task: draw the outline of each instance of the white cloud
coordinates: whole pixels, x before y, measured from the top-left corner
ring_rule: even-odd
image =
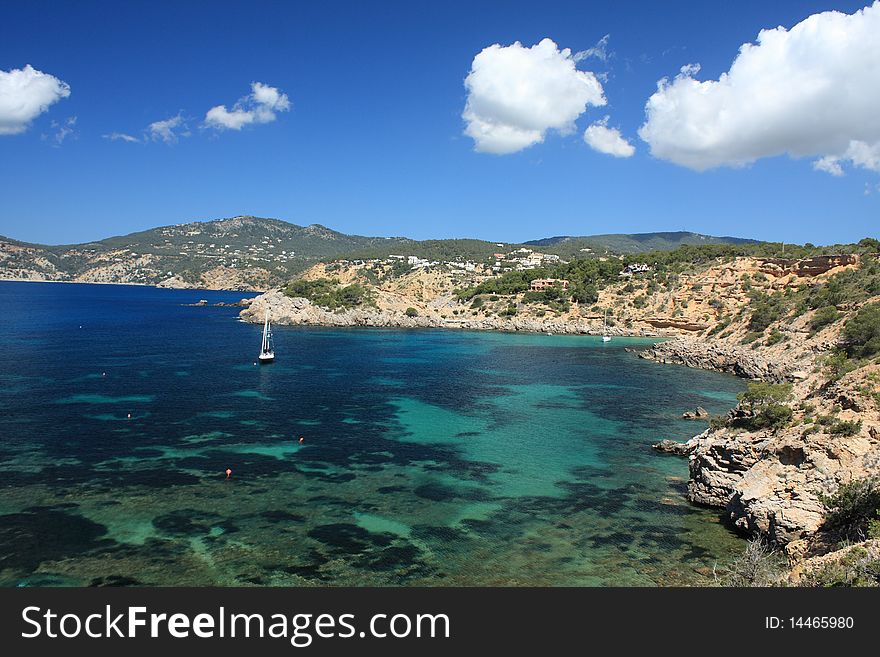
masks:
[[[606,104],[602,86],[593,72],[576,70],[575,61],[569,49],[560,50],[552,40],[547,38],[529,48],[516,41],[512,46],[491,45],[476,55],[464,84],[469,94],[462,116],[466,123],[465,133],[475,141],[475,151],[499,154],[513,153],[543,141],[548,129],[568,135],[575,130],[574,122],[590,105],[599,106]]]
[[[49,126],[56,131],[52,137],[54,147],[60,147],[67,137],[74,133],[74,127],[77,120],[77,116],[72,116],[61,122],[53,120]]]
[[[69,85],[55,77],[37,70],[27,64],[23,69],[13,69],[9,71],[0,70],[0,135],[17,134],[24,132],[35,118],[47,110],[52,104],[70,95]]]
[[[138,138],[125,133],[113,132],[114,133],[102,135],[104,138],[113,141],[124,141],[130,143],[140,143],[141,140]]]
[[[826,156],[816,160],[813,164],[813,168],[818,171],[823,171],[837,177],[844,175],[844,171],[837,158]]]
[[[592,57],[598,59],[604,63],[608,60],[612,53],[609,53],[607,49],[610,38],[610,34],[606,34],[598,41],[596,45],[590,48],[577,52],[573,55],[573,59],[576,63]]]
[[[662,79],[646,105],[646,120],[638,133],[650,146],[652,155],[699,171],[721,166],[745,166],[760,158],[787,154],[793,157],[819,157],[813,168],[836,175],[843,174],[842,163],[880,171],[880,1],[851,15],[835,12],[814,14],[788,30],[782,27],[760,31],[756,44],[744,43],[728,72],[722,74],[718,80],[697,81],[698,65],[686,65],[674,80]]]
[[[206,114],[204,124],[219,130],[231,129],[238,130],[247,125],[268,123],[275,120],[277,112],[289,111],[291,105],[288,96],[275,87],[269,86],[259,82],[252,82],[251,87],[251,93],[239,100],[230,111],[225,105],[219,105],[211,108]]]
[[[837,158],[836,162],[849,161],[852,165],[880,173],[880,140],[872,144],[857,140],[853,140],[842,154]]]
[[[594,150],[620,158],[627,158],[631,156],[635,153],[635,149],[633,145],[621,135],[620,131],[616,128],[610,128],[606,126],[610,117],[606,116],[601,120],[593,123],[585,130],[583,138],[586,143]]]
[[[162,141],[168,144],[176,143],[180,136],[188,136],[189,134],[182,116],[179,112],[176,116],[167,119],[154,122],[149,125],[147,129],[148,136],[154,141]]]

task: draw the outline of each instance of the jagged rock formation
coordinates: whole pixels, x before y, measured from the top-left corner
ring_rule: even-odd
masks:
[[[759,266],[761,272],[778,277],[790,275],[813,277],[826,273],[832,269],[859,264],[860,256],[856,254],[844,254],[842,255],[827,255],[798,259],[784,259],[780,258],[762,259]]]
[[[685,419],[695,420],[700,419],[707,418],[711,415],[706,409],[698,405],[693,411],[687,411],[682,414],[682,418]]]
[[[841,483],[877,473],[880,468],[880,443],[869,434],[846,437],[817,433],[805,437],[796,431],[772,435],[765,432],[736,434],[707,431],[688,442],[690,478],[687,495],[695,503],[724,508],[731,522],[747,534],[759,533],[781,545],[805,537],[817,531],[822,523],[825,511],[817,494],[833,492]]]
[[[747,378],[774,381],[783,381],[792,378],[792,373],[796,371],[797,363],[793,360],[780,362],[763,356],[750,349],[738,345],[681,338],[676,340],[661,343],[641,352],[640,357],[663,363],[679,364],[694,368],[712,370],[731,373]]]

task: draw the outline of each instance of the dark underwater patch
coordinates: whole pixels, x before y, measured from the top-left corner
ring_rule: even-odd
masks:
[[[385,486],[377,488],[377,492],[383,495],[392,494],[406,491],[408,489],[404,486],[392,485],[390,486]]]
[[[618,547],[629,546],[635,538],[633,534],[619,531],[606,534],[593,535],[589,537],[589,542],[593,548],[611,547]]]
[[[431,541],[437,541],[447,543],[464,540],[468,538],[467,533],[458,528],[445,526],[423,525],[414,525],[411,530],[412,537],[420,540]]]
[[[358,566],[380,571],[399,570],[408,569],[419,564],[420,550],[410,543],[405,545],[394,545],[364,556],[356,562]]]
[[[307,563],[277,565],[270,569],[296,575],[310,580],[325,581],[329,581],[332,577],[320,569],[331,559],[314,548],[310,548],[307,557]]]
[[[416,487],[413,492],[418,497],[432,501],[439,502],[445,502],[457,500],[478,501],[489,501],[493,499],[493,496],[482,490],[471,486],[464,486],[457,488],[439,483],[433,482]]]
[[[144,584],[136,579],[131,577],[119,575],[109,575],[95,578],[88,584],[88,587],[118,587],[141,586]]]
[[[0,569],[6,568],[23,571],[34,571],[41,563],[80,556],[113,546],[115,542],[104,537],[108,531],[105,526],[78,515],[54,508],[32,507],[21,512],[0,516]]]
[[[233,531],[238,531],[235,525],[216,514],[211,514],[192,509],[182,509],[156,517],[152,521],[153,526],[162,533],[172,536],[198,536],[208,534],[214,525],[229,525]]]
[[[358,554],[373,548],[383,548],[392,544],[393,536],[389,534],[380,534],[371,532],[356,525],[347,523],[335,523],[317,526],[308,532],[308,536],[320,542],[335,554]]]
[[[269,510],[261,513],[260,516],[268,520],[273,523],[301,523],[306,520],[305,516],[295,514],[282,510]]]

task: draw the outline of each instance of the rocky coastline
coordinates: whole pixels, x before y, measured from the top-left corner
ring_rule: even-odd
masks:
[[[744,378],[775,382],[791,381],[806,378],[807,374],[799,369],[799,364],[795,358],[773,358],[764,356],[752,349],[708,339],[679,338],[656,344],[652,347],[639,352],[639,357],[662,363],[680,364],[688,367],[730,373]]]
[[[880,474],[880,434],[877,411],[861,398],[866,379],[876,376],[877,365],[850,373],[833,383],[824,382],[815,366],[816,345],[804,344],[782,358],[721,341],[680,339],[664,342],[640,352],[638,356],[662,363],[672,363],[730,373],[749,379],[792,384],[793,401],[802,407],[815,407],[814,413],[838,413],[839,420],[858,423],[861,428],[852,435],[835,434],[815,426],[803,411],[797,410],[792,424],[784,429],[751,431],[733,428],[736,419],[746,413],[740,406],[731,410],[725,419],[727,427],[706,430],[685,442],[665,439],[653,445],[657,451],[688,459],[690,473],[686,495],[693,504],[722,509],[724,517],[745,536],[759,536],[784,549],[793,564],[831,549],[819,539],[826,511],[820,496],[831,494],[843,483]]]
[[[400,312],[370,308],[356,308],[333,311],[316,306],[304,298],[286,296],[281,290],[272,290],[250,300],[242,300],[248,306],[239,314],[243,320],[261,324],[268,310],[274,323],[281,325],[304,326],[401,328],[437,328],[467,330],[482,330],[576,335],[602,335],[602,326],[585,319],[573,321],[557,319],[543,319],[524,317],[445,318],[436,313],[410,316]],[[607,334],[615,336],[646,337],[657,338],[659,333],[645,329],[630,330],[609,326]]]

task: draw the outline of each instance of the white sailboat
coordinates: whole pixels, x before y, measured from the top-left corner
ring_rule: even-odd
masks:
[[[258,359],[261,364],[273,362],[275,357],[271,331],[271,326],[269,318],[269,312],[267,308],[263,331],[261,349]]]
[[[603,329],[602,342],[610,342],[612,338],[607,333],[607,309],[606,307],[603,324]]]

